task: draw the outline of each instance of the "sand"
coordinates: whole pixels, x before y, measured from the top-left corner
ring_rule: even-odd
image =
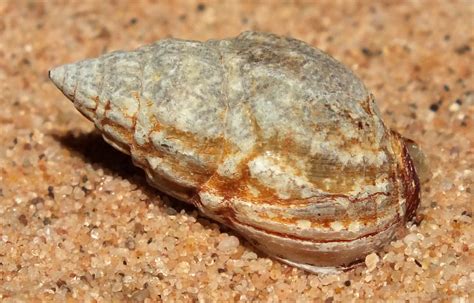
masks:
[[[105,302],[116,301],[175,302],[291,302],[436,301],[467,302],[474,300],[473,182],[474,178],[474,3],[467,1],[403,1],[399,4],[387,1],[302,1],[294,4],[265,1],[180,2],[132,1],[77,1],[69,5],[62,1],[0,1],[0,300],[7,302],[30,301],[56,301]],[[426,154],[432,176],[424,185],[422,201],[415,224],[410,225],[405,236],[387,246],[385,250],[368,256],[364,265],[351,271],[328,275],[315,275],[284,265],[261,254],[230,230],[200,216],[195,208],[170,198],[147,185],[142,171],[132,165],[130,159],[105,143],[93,127],[49,81],[47,71],[52,67],[118,49],[130,49],[169,36],[197,40],[230,37],[248,29],[268,31],[301,39],[328,52],[354,70],[374,94],[386,124],[419,143]]]

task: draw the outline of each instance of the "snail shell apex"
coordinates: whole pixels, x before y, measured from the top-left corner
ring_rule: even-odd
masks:
[[[135,164],[145,170],[147,178],[152,185],[179,199],[196,205],[202,213],[234,229],[267,254],[284,262],[315,272],[351,267],[367,255],[388,243],[414,214],[419,203],[419,181],[404,139],[383,124],[373,97],[351,71],[333,58],[299,40],[263,33],[245,32],[235,38],[202,42],[166,39],[130,52],[119,51],[55,68],[50,71],[50,78],[84,116],[94,122],[106,141],[123,152],[130,154]]]

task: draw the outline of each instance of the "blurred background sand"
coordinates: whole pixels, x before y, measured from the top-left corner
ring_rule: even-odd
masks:
[[[259,301],[270,302],[334,302],[399,300],[468,302],[473,299],[474,269],[473,243],[474,105],[474,2],[470,1],[211,1],[0,1],[0,299],[11,302],[40,300],[102,302],[113,300],[199,302]],[[147,185],[142,171],[134,167],[129,159],[104,143],[93,127],[48,80],[47,72],[51,67],[119,49],[132,49],[165,37],[201,40],[234,36],[245,30],[268,31],[301,39],[327,52],[353,69],[374,94],[385,121],[390,127],[420,143],[427,156],[433,175],[424,188],[417,224],[410,227],[406,236],[365,261],[367,265],[336,275],[318,276],[284,265],[260,254],[230,231],[200,216],[194,208],[169,198]]]

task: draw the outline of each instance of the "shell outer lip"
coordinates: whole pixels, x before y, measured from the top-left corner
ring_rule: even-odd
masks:
[[[410,155],[407,147],[405,143],[406,138],[402,137],[398,132],[392,131],[393,135],[397,137],[400,142],[402,146],[401,155],[401,159],[402,169],[401,180],[403,184],[404,190],[404,196],[406,200],[406,204],[405,221],[411,221],[415,217],[416,211],[420,203],[421,198],[420,194],[420,181],[415,168],[414,162]]]

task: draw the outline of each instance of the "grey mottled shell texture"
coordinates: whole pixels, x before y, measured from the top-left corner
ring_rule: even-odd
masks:
[[[135,164],[144,169],[151,184],[174,197],[193,204],[204,214],[234,229],[265,253],[284,262],[315,272],[351,267],[390,241],[414,214],[419,202],[419,182],[404,139],[383,124],[373,99],[359,79],[347,68],[323,52],[297,40],[264,33],[246,32],[235,38],[202,42],[166,39],[130,52],[116,51],[99,57],[57,67],[50,71],[51,80],[102,133],[105,140],[119,150],[131,155]]]

